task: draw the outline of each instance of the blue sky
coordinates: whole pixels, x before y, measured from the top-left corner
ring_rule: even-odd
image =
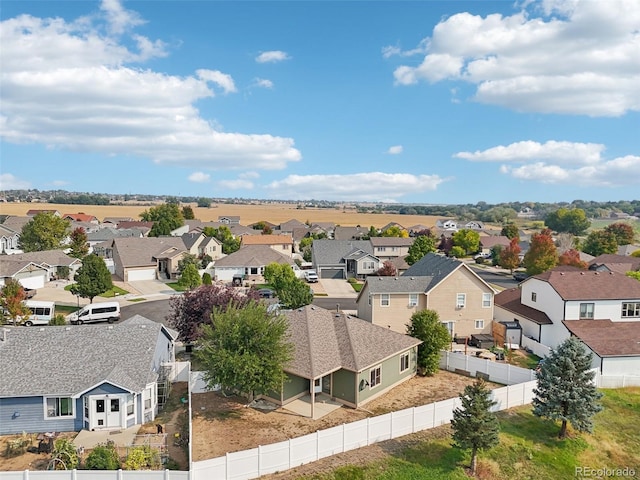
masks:
[[[495,203],[512,201],[633,200],[640,190],[640,3],[635,0],[589,1],[300,1],[55,1],[3,0],[1,10],[0,188],[66,189],[70,191],[222,197],[428,203]]]

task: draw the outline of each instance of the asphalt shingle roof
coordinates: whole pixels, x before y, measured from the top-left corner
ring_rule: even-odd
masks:
[[[462,262],[456,259],[433,253],[429,253],[410,267],[409,267],[403,275],[408,277],[413,276],[430,276],[434,277],[434,286],[436,285],[454,271],[462,266]]]
[[[374,294],[387,293],[391,294],[396,293],[425,293],[431,288],[434,277],[430,276],[426,276],[412,277],[404,275],[399,277],[379,276],[380,277],[368,276],[367,283],[370,293]]]
[[[553,269],[531,278],[548,282],[565,301],[576,300],[607,300],[630,299],[640,299],[640,282],[623,274],[611,272],[582,271],[578,270],[572,271]]]
[[[550,325],[554,323],[551,320],[545,313],[528,306],[521,303],[521,292],[519,288],[510,288],[502,291],[494,296],[494,305],[519,315],[523,316],[540,325]]]
[[[317,265],[338,265],[344,263],[343,259],[358,249],[373,256],[373,249],[369,240],[329,240],[322,239],[313,241],[313,256],[314,260]]]
[[[156,237],[130,238],[115,238],[113,241],[113,248],[116,252],[123,267],[148,266],[156,266],[157,262],[153,259],[170,248],[177,248],[181,250],[185,250],[185,246],[181,237]],[[114,257],[117,255],[114,251]]]
[[[126,321],[111,325],[53,326],[41,327],[2,327],[5,331],[0,333],[0,397],[55,395],[76,395],[106,380],[131,391],[141,392],[147,383],[153,380],[156,375],[152,370],[153,358],[159,335],[166,334],[176,337],[176,333],[157,323],[137,315]]]
[[[352,371],[358,372],[377,364],[387,358],[420,344],[420,340],[372,324],[359,318],[313,306],[307,306],[297,310],[283,311],[289,323],[289,336],[295,347],[294,359],[285,370],[303,378],[314,379],[341,368]]]
[[[294,261],[289,257],[276,251],[269,246],[265,245],[250,245],[239,248],[239,250],[220,259],[215,261],[214,267],[230,267],[253,266],[264,266],[270,263],[288,264],[293,265]]]
[[[562,322],[571,333],[578,337],[592,350],[598,355],[602,357],[613,356],[640,356],[640,322],[635,321],[625,322],[614,322],[608,320],[567,320]]]

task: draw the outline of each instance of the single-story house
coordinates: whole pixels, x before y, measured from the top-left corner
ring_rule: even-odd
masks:
[[[287,378],[279,392],[273,392],[265,396],[281,406],[309,394],[312,400],[312,417],[315,393],[325,393],[338,402],[356,409],[416,375],[417,348],[421,341],[415,338],[386,329],[341,312],[337,312],[310,305],[299,309],[281,312],[288,319],[288,335],[295,348],[292,361],[284,368]]]
[[[13,259],[14,255],[10,256],[5,256],[0,263],[0,287],[5,285],[11,279],[17,281],[25,288],[35,289],[42,288],[48,279],[48,272],[46,268],[31,261],[25,260]]]
[[[150,237],[138,238],[126,237],[124,238],[114,238],[111,242],[110,247],[105,248],[105,257],[114,259],[114,274],[126,282],[146,280],[155,280],[159,274],[166,278],[174,276],[177,271],[177,263],[187,251],[182,238],[178,237]]]
[[[76,271],[80,268],[82,264],[81,260],[70,256],[60,249],[50,250],[30,252],[14,255],[10,258],[17,260],[23,260],[30,261],[46,269],[48,273],[45,282],[58,277],[60,273],[60,268],[68,268],[69,272],[68,278],[72,280]],[[28,287],[31,288],[41,288],[44,284],[37,287]]]
[[[640,322],[636,321],[624,322],[613,322],[609,320],[569,320],[562,322],[573,336],[578,337],[593,356],[592,367],[597,369],[600,374],[615,376],[627,375],[640,376]]]
[[[110,325],[52,326],[39,328],[11,327],[0,327],[0,434],[78,431],[83,430],[122,429],[154,420],[158,410],[158,385],[168,380],[174,360],[174,342],[178,334],[158,323],[137,315],[121,323]]]
[[[299,269],[291,257],[276,251],[267,245],[250,245],[242,247],[237,251],[213,262],[215,279],[221,281],[232,281],[234,276],[239,275],[248,280],[262,280],[265,266],[271,263],[287,264],[291,265],[292,269],[297,270]]]

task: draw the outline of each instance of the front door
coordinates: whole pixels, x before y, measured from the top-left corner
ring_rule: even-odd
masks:
[[[327,394],[331,394],[331,379],[332,375],[330,374],[323,377],[322,378],[322,392]]]
[[[90,429],[101,429],[122,428],[122,399],[118,396],[93,396],[90,401],[91,405],[90,412]]]

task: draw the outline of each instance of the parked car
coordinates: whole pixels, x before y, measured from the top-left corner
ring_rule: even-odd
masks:
[[[306,270],[304,273],[305,278],[308,283],[314,283],[318,282],[318,278],[317,273],[313,270]]]
[[[492,257],[492,254],[489,252],[483,252],[474,256],[473,258],[476,259],[482,258],[483,259],[488,259]]]
[[[263,288],[258,290],[258,295],[259,293],[260,298],[274,298],[275,296],[275,292],[271,289],[267,288]]]
[[[25,299],[30,299],[34,297],[36,295],[37,291],[36,289],[24,288],[24,291],[26,295]]]
[[[526,280],[525,279],[529,277],[529,275],[525,272],[515,272],[513,275],[514,280],[518,281],[519,282]]]

